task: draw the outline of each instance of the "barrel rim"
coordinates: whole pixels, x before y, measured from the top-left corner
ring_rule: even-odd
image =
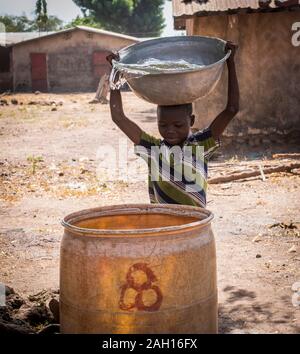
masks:
[[[116,205],[87,209],[67,215],[61,222],[62,226],[67,230],[78,235],[100,236],[117,237],[124,237],[124,235],[129,235],[133,237],[150,236],[156,236],[158,232],[161,233],[166,233],[182,231],[186,231],[191,229],[200,228],[209,225],[214,216],[212,212],[204,208],[185,205],[170,205],[148,204],[124,204],[120,205]],[[135,211],[139,211],[144,214],[157,209],[164,210],[164,214],[196,217],[205,216],[203,219],[190,223],[179,225],[153,228],[133,229],[91,229],[78,227],[70,223],[86,220],[85,216],[89,216],[89,218],[111,215],[131,214]]]

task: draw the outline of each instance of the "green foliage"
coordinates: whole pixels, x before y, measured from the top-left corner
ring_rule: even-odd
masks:
[[[43,158],[40,156],[36,156],[32,155],[27,157],[27,161],[31,163],[31,173],[34,174],[35,174],[37,166],[39,162],[43,162]]]
[[[20,16],[4,15],[5,16],[0,16],[0,22],[2,22],[5,26],[6,33],[7,32],[31,32],[39,30],[39,27],[36,21],[28,19],[25,15]],[[48,19],[46,28],[43,30],[50,31],[57,31],[63,28],[63,21],[58,18],[55,16],[49,16]]]
[[[69,28],[77,26],[87,26],[97,28],[101,28],[101,24],[95,21],[95,19],[91,17],[85,16],[87,17],[83,17],[77,16],[77,17],[65,26],[65,28]]]
[[[46,0],[37,0],[36,3],[36,7],[35,11],[36,17],[36,22],[37,26],[40,31],[46,31],[47,29],[48,16],[47,11],[47,4]]]
[[[104,29],[136,36],[148,36],[159,36],[165,26],[163,15],[163,10],[164,0],[81,0],[73,0],[81,9],[86,16],[92,19],[97,23]]]
[[[4,24],[6,32],[26,32],[31,31],[32,21],[28,19],[25,15],[20,16],[2,15],[4,16],[0,16],[0,22]]]
[[[40,24],[36,21],[32,21],[32,24],[31,31],[38,31],[36,30],[45,31],[57,31],[63,29],[63,21],[58,18],[58,17],[52,15],[47,17],[47,21],[44,25],[40,26]]]

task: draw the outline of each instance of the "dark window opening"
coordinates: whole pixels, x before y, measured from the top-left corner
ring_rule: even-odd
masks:
[[[10,72],[10,48],[2,47],[0,45],[0,73],[6,73]]]

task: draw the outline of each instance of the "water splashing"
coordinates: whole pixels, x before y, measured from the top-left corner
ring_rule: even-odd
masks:
[[[136,78],[147,75],[153,75],[173,73],[180,72],[186,72],[200,69],[204,67],[205,65],[196,64],[190,63],[182,59],[174,60],[164,60],[152,58],[148,58],[139,61],[133,64],[124,63],[116,61],[113,61],[113,69],[110,76],[110,85],[112,90],[120,89],[126,81],[124,77],[123,78],[123,73],[130,74],[131,77],[136,77]]]

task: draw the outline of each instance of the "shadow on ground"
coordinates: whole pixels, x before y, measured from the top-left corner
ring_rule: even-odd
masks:
[[[241,289],[231,286],[227,286],[222,290],[228,294],[226,301],[219,305],[219,333],[227,334],[230,333],[266,333],[265,328],[267,326],[273,329],[271,333],[284,333],[285,323],[289,333],[299,333],[300,329],[299,325],[291,323],[293,319],[293,311],[289,305],[290,299],[283,297],[279,300],[281,308],[286,308],[286,312],[284,313],[275,310],[274,303],[268,302],[262,302],[258,301],[257,296],[254,292],[245,289]]]

